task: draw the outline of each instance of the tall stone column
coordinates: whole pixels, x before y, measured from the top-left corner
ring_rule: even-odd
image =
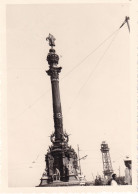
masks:
[[[59,56],[56,54],[54,49],[52,48],[51,48],[47,57],[47,59],[49,66],[49,70],[45,72],[50,76],[51,82],[52,91],[53,107],[54,126],[55,128],[55,141],[57,144],[62,142],[63,128],[62,116],[61,103],[60,97],[59,84],[59,73],[60,73],[62,68],[57,66],[59,60]]]

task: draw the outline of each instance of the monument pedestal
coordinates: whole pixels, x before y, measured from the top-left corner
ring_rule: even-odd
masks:
[[[60,143],[58,148],[54,141],[53,144],[55,145],[50,146],[48,152],[45,157],[46,165],[46,171],[43,175],[39,186],[54,186],[75,185],[73,184],[78,185],[80,184],[78,176],[78,162],[77,155],[73,148],[70,146],[68,146],[67,140],[66,142],[64,138],[64,142],[60,145]],[[46,177],[45,175],[46,173]]]

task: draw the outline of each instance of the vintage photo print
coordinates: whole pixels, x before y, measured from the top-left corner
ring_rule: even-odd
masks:
[[[5,71],[6,79],[6,89],[7,93],[6,102],[6,132],[3,132],[7,142],[7,155],[4,166],[6,167],[6,178],[2,181],[9,192],[12,188],[16,191],[50,192],[56,191],[60,192],[75,191],[79,192],[108,191],[114,192],[121,191],[136,191],[137,187],[136,172],[136,123],[134,123],[136,115],[133,114],[134,103],[133,96],[136,89],[135,85],[136,75],[136,64],[132,65],[131,53],[132,46],[131,39],[133,32],[133,15],[131,19],[131,10],[134,5],[129,1],[114,1],[110,2],[98,1],[94,2],[74,2],[34,3],[6,4],[5,9],[6,67]]]

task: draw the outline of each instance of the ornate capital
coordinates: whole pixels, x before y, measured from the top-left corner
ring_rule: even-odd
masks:
[[[51,75],[51,81],[58,81],[59,77],[59,73],[61,72],[62,67],[53,67],[51,68],[47,71],[46,72],[50,77]]]

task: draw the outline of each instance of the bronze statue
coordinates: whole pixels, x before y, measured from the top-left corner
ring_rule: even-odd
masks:
[[[54,36],[49,33],[49,36],[45,39],[49,41],[49,46],[53,47],[54,45],[55,47],[55,40],[56,40]]]

